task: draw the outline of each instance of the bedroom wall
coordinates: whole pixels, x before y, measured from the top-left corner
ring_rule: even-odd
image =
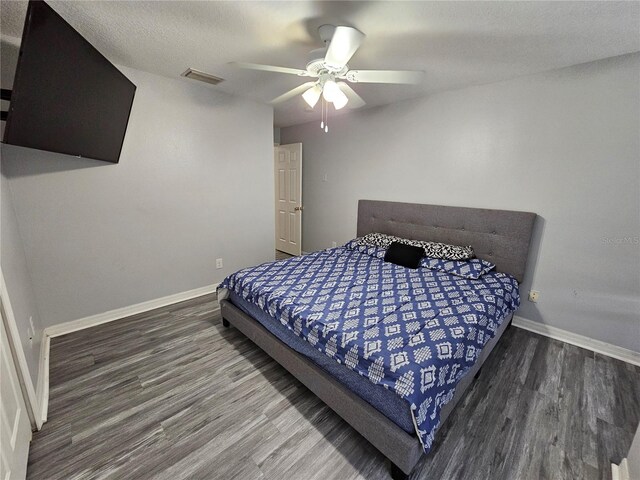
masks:
[[[213,284],[239,268],[274,259],[273,190],[273,113],[271,107],[217,92],[212,88],[184,79],[170,79],[123,67],[124,73],[138,86],[119,165],[18,147],[2,145],[2,170],[10,187],[18,225],[43,327],[81,318]],[[224,258],[224,269],[215,269],[215,258]]]
[[[636,53],[504,82],[443,93],[332,118],[329,134],[322,133],[316,122],[281,129],[281,143],[303,142],[303,250],[310,251],[329,247],[332,241],[344,242],[355,236],[357,200],[361,198],[529,211],[539,214],[527,277],[521,289],[523,299],[519,316],[640,352],[640,92],[640,54]],[[526,294],[532,287],[541,292],[537,305],[526,301]]]
[[[25,255],[10,194],[8,181],[5,176],[1,174],[0,179],[0,263],[16,324],[21,343],[25,356],[34,388],[38,377],[40,348],[43,329],[28,269]],[[30,319],[32,319],[34,329],[32,340],[29,339]]]

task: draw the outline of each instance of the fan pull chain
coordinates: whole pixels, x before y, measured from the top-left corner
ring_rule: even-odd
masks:
[[[328,131],[328,115],[329,109],[328,104],[325,103],[325,123],[324,130],[326,134]]]
[[[325,112],[327,108],[324,98],[320,98],[320,108],[322,121],[321,119],[320,124],[320,128],[324,130],[326,132],[326,128],[325,116]]]

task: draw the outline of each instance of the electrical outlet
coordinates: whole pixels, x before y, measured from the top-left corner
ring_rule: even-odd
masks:
[[[531,290],[529,293],[528,299],[530,302],[537,303],[539,299],[540,292],[539,291]]]
[[[336,248],[337,246],[337,242],[333,241],[332,244],[332,248]]]
[[[223,268],[223,259],[221,258],[217,258],[216,261],[216,268],[219,269]]]
[[[35,333],[35,328],[33,322],[33,318],[31,315],[29,318],[29,322],[31,329],[32,333],[36,334]]]

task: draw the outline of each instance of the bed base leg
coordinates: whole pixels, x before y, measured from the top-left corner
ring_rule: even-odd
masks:
[[[230,326],[230,325],[229,321],[224,318],[223,317],[222,322],[223,326],[227,328],[231,327]]]
[[[391,463],[391,478],[394,480],[408,480],[410,475],[405,473],[396,465],[392,462]]]

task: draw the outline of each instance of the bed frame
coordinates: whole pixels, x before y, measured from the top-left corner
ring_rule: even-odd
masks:
[[[522,283],[524,276],[530,241],[536,214],[532,213],[366,200],[360,200],[358,206],[357,236],[378,232],[414,239],[473,246],[476,256],[495,263],[497,271],[509,273]],[[256,320],[243,312],[227,300],[220,300],[223,323],[226,327],[233,325],[261,348],[322,400],[391,461],[391,475],[394,480],[404,479],[408,477],[424,453],[417,435],[410,435],[369,404],[340,383],[310,360],[289,347],[273,335]],[[457,385],[454,397],[440,412],[442,425],[474,379],[511,320],[504,321],[496,334],[483,350],[478,361]]]

